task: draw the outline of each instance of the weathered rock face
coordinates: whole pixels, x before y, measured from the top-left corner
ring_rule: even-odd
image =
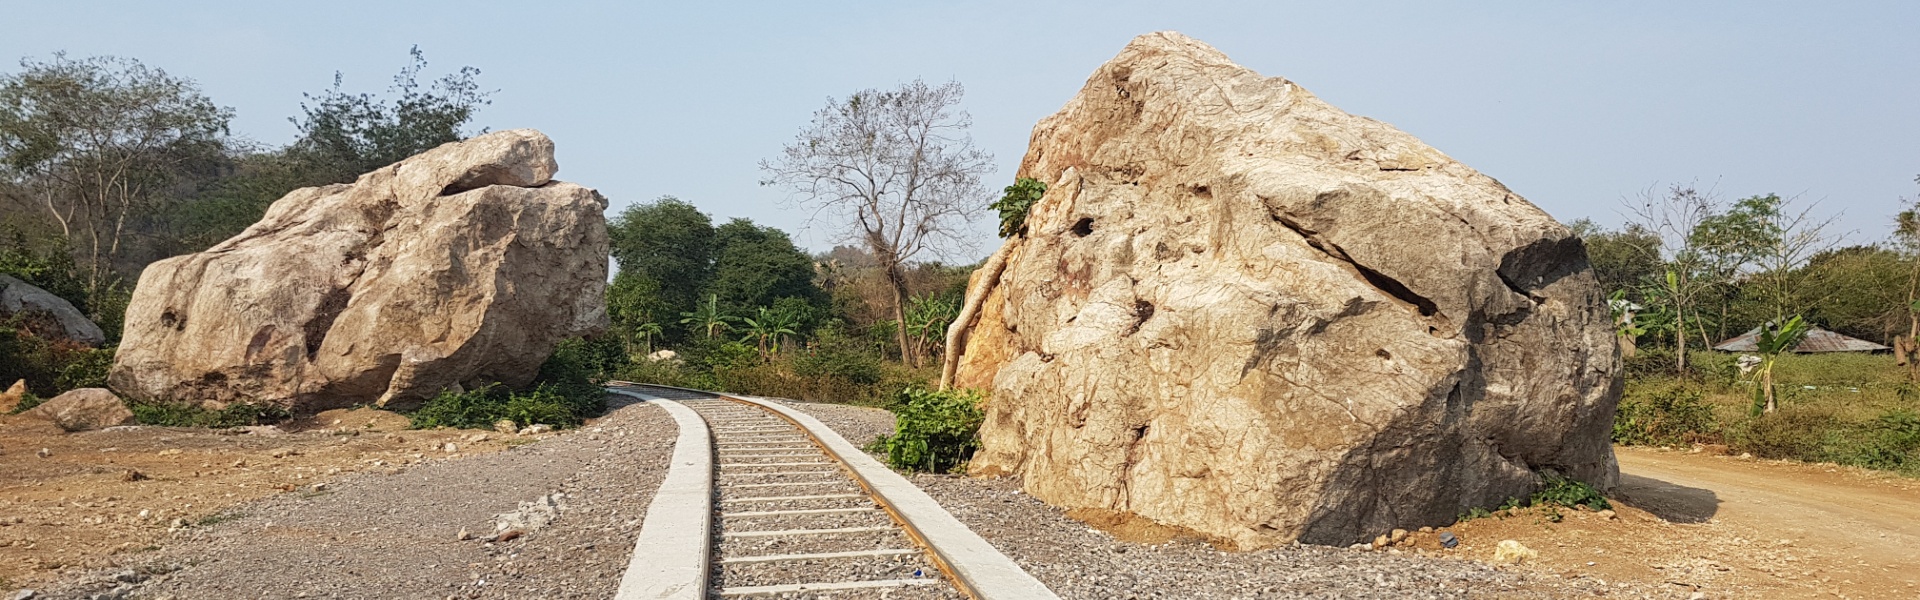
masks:
[[[100,388],[81,388],[65,392],[23,413],[27,416],[48,419],[66,431],[78,431],[93,430],[134,423],[134,415],[117,396],[108,390]]]
[[[529,382],[558,340],[604,329],[608,246],[604,219],[605,199],[591,189],[550,179],[557,169],[551,140],[534,130],[510,130],[449,144],[361,176],[355,183],[297,190],[274,203],[260,223],[204,252],[155,262],[143,272],[126,315],[126,329],[109,382],[116,389],[138,399],[216,405],[239,401],[272,403],[304,413],[367,402],[406,407],[456,384],[470,386],[496,381],[518,386]]]
[[[5,391],[0,393],[0,413],[8,413],[15,410],[21,400],[23,400],[27,391],[26,381],[20,378]]]
[[[1400,527],[1444,524],[1467,508],[1531,494],[1550,471],[1610,488],[1618,473],[1607,438],[1618,394],[1616,354],[1603,301],[1580,241],[1548,215],[1496,182],[1386,124],[1344,113],[1283,78],[1264,78],[1198,41],[1170,32],[1142,36],[1098,70],[1065,109],[1037,124],[1020,174],[1050,184],[1028,217],[1026,234],[1003,247],[1004,273],[983,269],[970,292],[986,298],[964,344],[956,383],[992,391],[974,473],[1018,473],[1033,496],[1066,509],[1185,528],[1242,549],[1294,541],[1348,544]]]
[[[10,276],[0,275],[0,318],[10,318],[26,312],[23,320],[30,331],[44,338],[63,339],[90,346],[98,346],[106,341],[102,329],[68,301],[37,287]]]

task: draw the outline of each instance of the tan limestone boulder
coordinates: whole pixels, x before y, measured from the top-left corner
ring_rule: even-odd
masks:
[[[0,392],[0,414],[8,413],[14,410],[24,398],[28,390],[25,379],[19,379],[10,387],[4,392]]]
[[[407,407],[455,385],[527,384],[557,341],[602,330],[607,322],[603,294],[608,265],[603,196],[590,189],[556,180],[552,141],[535,130],[509,130],[451,143],[364,175],[352,184],[299,189],[274,203],[259,223],[204,252],[156,262],[144,271],[127,312],[125,331],[109,381],[114,388],[141,400],[217,405],[235,402],[269,403],[305,413],[360,404]]]
[[[980,300],[949,337],[963,350],[952,373],[958,385],[991,391],[973,473],[1021,475],[1027,492],[1058,507],[1120,519],[1145,519],[1249,550],[1294,541],[1350,545],[1393,530],[1448,523],[1466,509],[1529,495],[1552,472],[1611,488],[1619,475],[1607,438],[1618,397],[1617,352],[1583,245],[1568,229],[1504,186],[1384,123],[1344,113],[1286,79],[1263,77],[1201,43],[1172,32],[1140,36],[1094,73],[1078,96],[1036,126],[1019,174],[1050,184],[1017,235],[974,278],[968,296]]]
[[[102,388],[80,388],[63,393],[27,411],[22,415],[49,420],[66,431],[80,431],[93,430],[134,423],[134,415],[122,401],[110,391]]]

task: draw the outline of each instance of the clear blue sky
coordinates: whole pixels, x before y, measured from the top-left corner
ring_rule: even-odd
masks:
[[[757,161],[775,154],[829,97],[921,78],[965,83],[977,143],[995,155],[1001,170],[988,179],[994,189],[1010,182],[1034,122],[1065,104],[1095,67],[1140,33],[1171,29],[1197,37],[1265,75],[1288,77],[1349,112],[1389,122],[1508,185],[1565,222],[1586,216],[1609,225],[1621,221],[1621,199],[1655,184],[1699,180],[1729,198],[1773,192],[1819,202],[1862,242],[1883,239],[1901,198],[1920,195],[1920,2],[1482,2],[1444,7],[1436,2],[956,2],[574,3],[550,2],[96,2],[12,1],[0,10],[0,58],[109,54],[132,57],[198,81],[217,102],[237,109],[235,132],[266,143],[290,142],[301,93],[321,90],[342,70],[349,90],[382,91],[414,43],[426,50],[435,77],[464,65],[480,67],[484,86],[500,90],[477,122],[493,129],[537,127],[558,141],[562,178],[598,188],[618,207],[672,193],[723,219],[738,216],[791,230],[804,245],[823,250],[835,241],[828,227],[805,228],[806,212],[788,207],[783,192],[758,185]],[[976,227],[983,254],[993,248],[985,214]]]

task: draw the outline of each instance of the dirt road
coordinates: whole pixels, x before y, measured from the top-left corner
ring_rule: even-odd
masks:
[[[1617,448],[1623,484],[1612,496],[1618,516],[1612,520],[1589,512],[1567,512],[1556,520],[1539,510],[1461,522],[1452,529],[1463,537],[1462,557],[1485,560],[1498,540],[1515,539],[1540,552],[1540,558],[1518,568],[1561,577],[1656,590],[1651,597],[1795,599],[1808,598],[1920,598],[1920,480],[1838,466],[1755,460],[1680,450]]]
[[[1920,572],[1920,482],[1832,466],[1784,463],[1631,448],[1618,452],[1624,481],[1620,495],[1626,502],[1676,523],[1714,523],[1754,532],[1753,545],[1806,548],[1809,555],[1801,560],[1815,567],[1813,579],[1830,585],[1842,593],[1867,597],[1912,593]]]

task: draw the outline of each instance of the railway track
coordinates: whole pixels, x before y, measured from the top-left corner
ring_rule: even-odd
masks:
[[[708,430],[711,463],[705,592],[632,596],[638,598],[861,598],[942,599],[1053,598],[1046,589],[892,471],[874,473],[875,462],[816,421],[771,402],[668,387],[617,382],[609,390],[684,405]],[[649,513],[675,507],[657,499]],[[641,552],[663,549],[636,547],[636,566],[642,561]],[[638,547],[650,544],[644,527]],[[683,468],[677,448],[674,469]]]

